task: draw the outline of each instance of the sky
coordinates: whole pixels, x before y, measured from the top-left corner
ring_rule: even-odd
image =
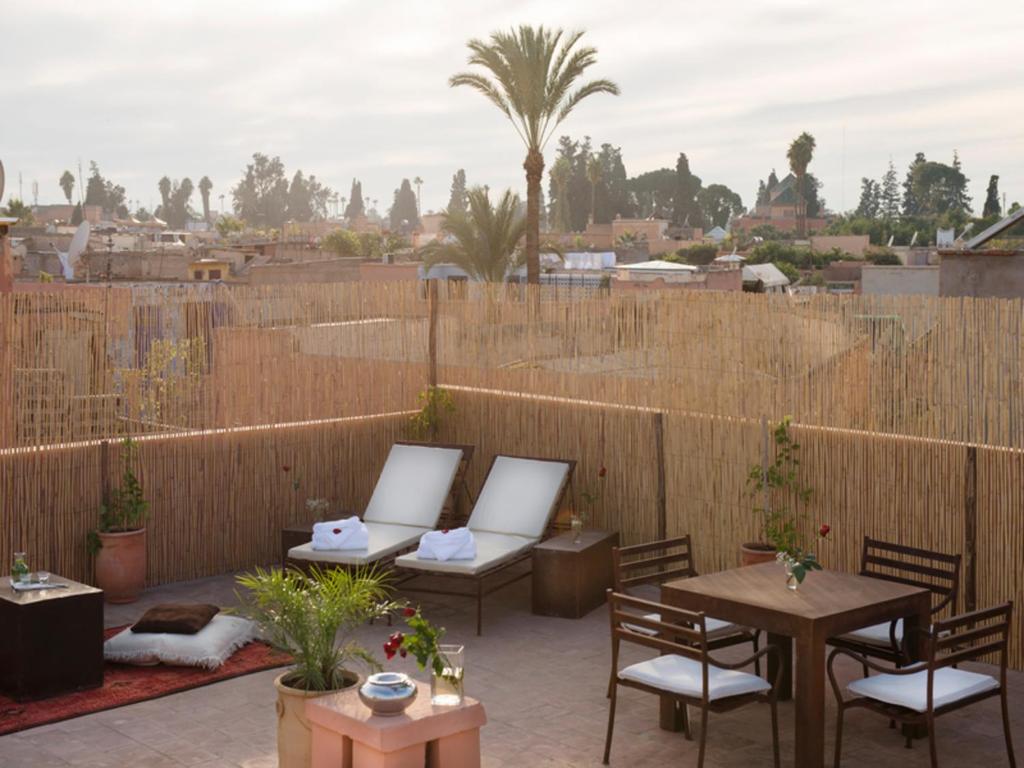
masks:
[[[758,182],[773,168],[786,171],[786,146],[803,130],[815,136],[818,148],[811,166],[830,210],[855,208],[862,176],[880,178],[892,158],[901,180],[916,151],[947,163],[957,149],[979,212],[990,174],[997,174],[1008,201],[1024,200],[1024,9],[1020,0],[994,0],[981,6],[943,0],[862,0],[856,3],[755,0],[614,3],[595,0],[402,2],[327,0],[124,2],[35,0],[27,4],[4,0],[0,55],[0,156],[8,174],[6,200],[21,189],[29,202],[36,181],[39,203],[62,202],[61,172],[95,160],[106,177],[126,187],[128,199],[153,210],[160,176],[213,179],[213,208],[230,207],[230,192],[254,152],[280,156],[289,175],[300,167],[347,196],[354,177],[383,212],[403,178],[421,177],[423,211],[445,207],[453,173],[464,167],[470,183],[524,191],[521,143],[504,116],[475,91],[447,86],[449,76],[466,68],[466,40],[523,22],[586,30],[584,40],[598,49],[598,63],[588,73],[617,81],[621,96],[596,95],[582,103],[557,132],[620,146],[629,175],[674,165],[679,152],[687,152],[693,172],[709,183],[726,183],[751,206]]]

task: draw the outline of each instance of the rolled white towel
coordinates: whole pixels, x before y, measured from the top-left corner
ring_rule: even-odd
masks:
[[[353,516],[342,520],[315,523],[313,527],[312,546],[313,550],[352,550],[367,549],[369,542],[369,533],[366,525],[360,521],[358,517]]]
[[[475,541],[472,532],[467,528],[463,527],[455,529],[439,531],[430,531],[421,537],[417,553],[417,559],[432,559],[441,561],[454,560],[470,560],[475,558],[477,553]]]

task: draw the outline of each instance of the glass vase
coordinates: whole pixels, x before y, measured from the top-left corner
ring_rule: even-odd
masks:
[[[786,587],[791,590],[797,590],[799,586],[799,582],[796,576],[793,572],[793,563],[789,560],[785,560],[784,563],[786,575]]]
[[[11,572],[12,583],[19,583],[24,584],[30,582],[30,570],[27,563],[26,553],[22,552],[15,552]]]
[[[464,646],[460,645],[442,644],[438,646],[438,653],[442,661],[443,668],[441,673],[433,672],[431,680],[431,703],[436,706],[459,706],[463,700],[464,656]]]
[[[580,544],[582,540],[583,524],[583,519],[577,516],[573,516],[570,521],[570,525],[573,537],[572,540],[575,545]]]

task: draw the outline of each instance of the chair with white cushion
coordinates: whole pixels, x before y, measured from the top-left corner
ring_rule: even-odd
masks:
[[[955,612],[959,583],[961,555],[953,555],[886,542],[864,537],[860,575],[927,589],[933,593],[932,615],[936,615],[948,607]],[[906,663],[902,618],[893,621],[869,626],[829,640],[829,644],[850,650],[862,656],[881,659],[896,664]],[[866,678],[868,672],[866,666],[863,671]]]
[[[482,606],[484,597],[503,587],[530,575],[529,568],[497,583],[484,584],[486,580],[530,558],[533,547],[546,536],[571,480],[576,461],[495,455],[467,524],[475,540],[477,552],[473,559],[452,559],[446,560],[420,559],[414,551],[396,558],[395,565],[406,572],[407,580],[401,584],[404,591],[455,596],[475,597],[477,604],[477,635],[482,634]],[[422,586],[407,586],[406,582],[420,576],[446,577],[473,582],[472,591],[439,589]]]
[[[634,588],[649,584],[660,585],[672,579],[689,578],[698,576],[694,563],[692,538],[688,535],[624,547],[617,547],[612,549],[613,583],[616,592],[630,594]],[[706,623],[709,650],[714,650],[738,644],[751,643],[753,652],[757,654],[759,643],[759,634],[757,630],[741,626],[707,616]],[[759,659],[755,664],[755,673],[760,675]],[[652,615],[647,617],[659,621],[660,617]]]
[[[386,564],[398,554],[416,546],[423,533],[435,529],[447,502],[473,453],[473,446],[408,443],[395,443],[391,449],[362,518],[368,530],[369,540],[366,549],[344,550],[314,550],[311,542],[288,549],[288,562],[294,566],[361,566]]]
[[[844,648],[836,648],[828,659],[828,674],[838,705],[835,760],[836,768],[840,765],[844,713],[848,708],[861,707],[906,725],[927,727],[932,768],[938,765],[934,722],[936,717],[994,696],[1000,696],[1005,739],[1010,765],[1015,766],[1008,711],[1007,688],[1007,661],[1012,612],[1012,603],[968,613],[934,623],[928,632],[923,631],[927,660],[910,666],[887,668]],[[845,700],[835,674],[834,663],[842,654],[881,674],[857,679],[846,687],[853,697]],[[999,677],[957,668],[963,662],[982,659],[989,654],[998,654],[1000,658]],[[912,744],[908,734],[907,747]]]
[[[673,698],[677,706],[693,706],[701,709],[701,722],[697,767],[702,768],[706,749],[708,712],[725,712],[756,702],[769,703],[771,711],[774,765],[779,768],[780,763],[776,691],[783,671],[780,663],[774,684],[740,669],[768,654],[774,654],[781,663],[778,647],[769,644],[749,658],[736,663],[725,663],[709,657],[709,641],[705,615],[675,608],[608,590],[612,642],[611,691],[608,727],[603,762],[607,765],[609,761],[619,685]],[[655,649],[663,654],[619,669],[620,644],[624,641]],[[690,738],[688,725],[686,735]]]

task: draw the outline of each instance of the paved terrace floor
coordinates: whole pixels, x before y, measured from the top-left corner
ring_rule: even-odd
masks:
[[[448,638],[467,645],[467,692],[485,703],[489,722],[482,732],[484,766],[599,766],[607,718],[606,687],[610,654],[606,611],[600,608],[577,622],[530,615],[528,580],[489,597],[485,607],[485,636],[473,635],[473,607],[470,601],[423,600],[425,613],[448,628]],[[0,765],[4,768],[170,768],[179,766],[240,768],[276,767],[274,671],[266,671],[150,701],[0,737]],[[658,704],[655,697],[622,688],[612,754],[612,766],[696,766],[697,743],[658,728]],[[1006,766],[998,699],[941,718],[938,731],[941,766]],[[707,768],[771,766],[768,707],[751,706],[732,713],[710,716]],[[843,765],[877,768],[910,768],[928,765],[926,743],[906,751],[899,736],[879,718],[855,709],[847,715]],[[228,576],[153,588],[135,605],[106,607],[107,626],[129,624],[151,605],[168,600],[212,602],[225,606],[234,603],[234,580]],[[1018,754],[1024,751],[1024,673],[1011,674],[1011,714]],[[780,705],[783,765],[792,765],[793,704]],[[380,625],[360,628],[358,635],[367,646],[377,651],[390,630]],[[403,662],[402,669],[423,678],[412,662]],[[830,724],[825,747],[831,755],[833,732]],[[640,660],[646,654],[639,648],[625,660]],[[852,679],[857,670],[844,667],[845,678]],[[834,722],[834,707],[830,706],[829,723]]]

